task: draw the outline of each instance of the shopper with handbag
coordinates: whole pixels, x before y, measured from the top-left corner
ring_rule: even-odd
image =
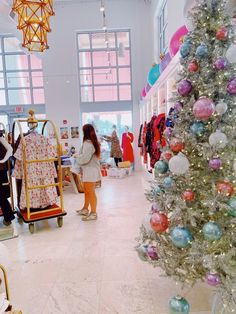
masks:
[[[82,173],[82,178],[84,186],[84,194],[85,196],[83,209],[77,210],[78,214],[82,216],[82,221],[89,221],[97,219],[97,198],[95,190],[96,184],[97,181],[101,180],[100,160],[100,155],[101,151],[100,149],[100,145],[98,141],[94,127],[90,124],[83,125],[83,144],[81,148],[80,153],[75,157],[77,165],[81,167]]]

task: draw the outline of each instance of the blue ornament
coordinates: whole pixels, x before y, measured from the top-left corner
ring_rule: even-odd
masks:
[[[192,235],[188,229],[183,227],[176,227],[171,231],[170,236],[171,234],[171,239],[174,245],[179,248],[184,248],[188,246],[193,239]]]
[[[197,121],[198,122],[194,122],[190,127],[190,130],[193,134],[198,136],[202,136],[205,131],[205,126],[203,122]]]
[[[219,240],[221,238],[222,234],[221,228],[220,227],[217,223],[213,222],[207,222],[203,227],[203,233],[206,240],[212,241]]]
[[[168,163],[162,160],[160,160],[156,162],[155,167],[155,175],[162,174],[166,173],[168,171],[169,167],[168,168]]]
[[[172,314],[189,314],[190,312],[190,306],[188,302],[185,298],[178,296],[174,297],[169,300],[169,313]]]
[[[155,186],[157,187],[153,188],[153,193],[156,194],[161,194],[162,191],[160,187],[159,186]]]
[[[153,86],[158,79],[160,75],[160,64],[157,64],[153,66],[150,71],[149,71],[147,80],[150,85]]]
[[[189,54],[191,50],[191,44],[187,41],[188,42],[184,42],[180,49],[180,53],[183,58],[187,57]]]
[[[166,189],[167,188],[171,188],[173,185],[173,181],[171,177],[166,177],[163,182]]]
[[[202,44],[198,46],[196,50],[196,56],[200,58],[203,58],[207,56],[208,54],[208,49],[207,45],[203,44]]]
[[[232,198],[228,201],[229,209],[229,215],[233,217],[236,217],[236,198]]]

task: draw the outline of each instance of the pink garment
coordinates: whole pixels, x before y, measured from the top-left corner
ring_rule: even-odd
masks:
[[[33,132],[25,137],[26,147],[26,160],[32,160],[54,158],[55,156],[55,150],[49,139],[37,133]],[[43,162],[39,163],[33,163],[27,164],[27,168],[28,186],[36,186],[41,185],[54,184],[57,174],[54,162]],[[49,206],[57,203],[57,191],[55,187],[49,187],[42,189],[37,189],[29,190],[30,208],[45,208]],[[14,156],[16,159],[15,167],[13,175],[16,179],[23,179],[20,201],[20,208],[22,209],[26,208],[25,180],[23,168],[23,145],[21,141],[17,150]]]

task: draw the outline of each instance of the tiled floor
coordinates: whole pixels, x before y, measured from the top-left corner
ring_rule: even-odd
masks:
[[[11,291],[11,300],[15,307],[23,310],[23,314],[134,314],[168,314],[168,299],[182,290],[169,279],[160,277],[161,271],[141,262],[138,258],[134,248],[141,223],[149,206],[144,197],[144,189],[146,182],[143,174],[139,173],[123,180],[105,179],[102,188],[98,190],[99,206],[98,214],[100,218],[95,222],[82,222],[74,211],[82,205],[83,195],[75,195],[69,187],[65,193],[65,206],[68,213],[64,220],[63,228],[58,228],[55,220],[40,222],[36,225],[36,232],[31,236],[26,225],[17,225],[19,237],[4,242],[9,252],[8,272]],[[202,285],[183,293],[191,303],[191,314],[210,314],[211,292],[206,286]]]

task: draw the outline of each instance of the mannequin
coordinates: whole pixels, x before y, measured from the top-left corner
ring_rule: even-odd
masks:
[[[118,163],[122,161],[122,153],[120,145],[120,143],[116,130],[116,125],[113,125],[112,130],[112,134],[109,136],[104,135],[103,137],[105,141],[110,142],[111,144],[111,148],[110,157],[115,159],[114,160],[116,165],[118,168]]]
[[[129,132],[129,127],[127,126],[125,126],[125,131],[122,136],[122,146],[121,146],[123,150],[123,161],[129,161],[132,163],[134,163],[134,156],[132,144],[134,140],[134,136],[133,133]]]
[[[10,188],[8,178],[8,171],[7,162],[10,157],[12,154],[12,148],[1,134],[0,139],[0,192],[0,206],[4,217],[3,224],[7,226],[11,225],[11,221],[15,218],[10,204],[8,200],[10,196]]]

